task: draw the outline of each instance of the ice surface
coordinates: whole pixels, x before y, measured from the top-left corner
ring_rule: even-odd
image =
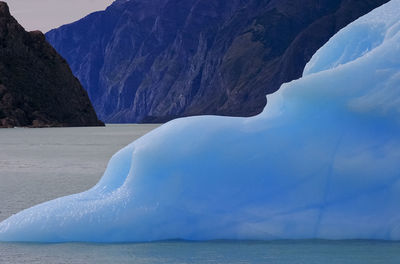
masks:
[[[400,17],[400,0],[393,0],[343,29],[318,51],[306,67],[303,78],[284,85],[278,92],[268,97],[269,103],[263,113],[253,118],[201,117],[179,119],[166,124],[129,145],[113,156],[101,181],[87,192],[54,200],[20,212],[0,224],[0,241],[41,241],[46,242],[79,241],[112,242],[119,241],[146,241],[178,238],[199,240],[212,239],[290,239],[311,238],[344,239],[400,239]]]

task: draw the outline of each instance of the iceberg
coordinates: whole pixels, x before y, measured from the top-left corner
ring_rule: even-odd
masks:
[[[104,242],[127,242],[172,239],[205,240],[220,239],[375,239],[400,240],[400,0],[393,0],[344,28],[316,53],[306,67],[302,78],[283,85],[280,90],[268,97],[268,105],[260,115],[249,118],[239,118],[208,116],[185,118],[171,121],[130,144],[112,157],[102,179],[91,189],[82,193],[61,198],[38,205],[14,215],[0,223],[0,241],[64,242],[69,241]]]

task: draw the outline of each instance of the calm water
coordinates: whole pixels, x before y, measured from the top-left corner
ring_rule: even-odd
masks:
[[[400,243],[394,243],[363,241],[332,242],[326,241],[282,241],[280,242],[206,242],[202,243],[180,242],[145,243],[133,244],[43,244],[0,244],[0,263],[43,263],[47,264],[64,263],[84,264],[111,263],[157,264],[180,263],[197,263],[201,264],[212,263],[224,263],[228,264],[245,263],[255,264],[260,263],[285,264],[400,264]]]
[[[0,129],[0,221],[19,211],[48,200],[86,190],[96,184],[102,175],[111,156],[120,149],[139,137],[159,126],[157,125],[108,125],[107,127],[85,128],[54,128],[32,129],[23,128],[7,129]]]
[[[78,243],[62,244],[46,244],[0,243],[0,264],[17,263],[42,263],[46,264],[63,263],[133,263],[137,264],[146,263],[244,263],[309,264],[317,263],[326,264],[373,264],[377,263],[400,264],[400,243],[373,241],[302,241],[248,242],[250,241],[188,242],[177,241],[152,243],[118,244],[82,244]],[[0,221],[21,210],[42,202],[62,196],[83,191],[91,187],[99,180],[111,155],[135,139],[157,127],[157,125],[111,125],[103,128],[0,129]]]

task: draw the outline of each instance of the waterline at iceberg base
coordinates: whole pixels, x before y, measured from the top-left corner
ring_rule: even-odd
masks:
[[[261,115],[250,118],[213,117],[209,116],[179,119],[168,123],[132,143],[113,156],[101,181],[89,191],[44,203],[23,211],[0,223],[0,241],[64,242],[69,241],[118,242],[150,241],[177,238],[195,240],[228,239],[298,239],[313,238],[336,239],[377,239],[400,240],[400,0],[393,0],[343,29],[316,53],[305,69],[303,78],[284,85],[278,92],[268,97],[268,105]]]

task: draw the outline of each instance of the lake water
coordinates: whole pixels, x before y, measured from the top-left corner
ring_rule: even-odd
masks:
[[[109,125],[105,127],[71,128],[53,128],[31,129],[26,128],[0,129],[0,221],[24,209],[45,201],[86,190],[96,184],[102,175],[111,156],[120,149],[146,133],[159,126],[157,125]]]
[[[349,241],[345,242],[313,241],[239,242],[221,242],[204,242],[200,243],[186,242],[166,242],[154,243],[120,244],[111,245],[105,244],[0,244],[0,263],[43,263],[47,264],[66,263],[82,264],[119,263],[146,264],[193,263],[204,264],[211,263],[242,264],[246,263],[257,264],[340,264],[400,264],[400,244],[368,241]]]
[[[315,263],[328,264],[373,264],[377,263],[400,264],[400,243],[379,241],[335,241],[307,240],[305,241],[272,241],[268,242],[244,241],[229,241],[195,242],[174,241],[151,243],[117,244],[84,244],[80,243],[54,244],[0,243],[0,263],[42,263],[46,264],[63,263],[133,263],[137,264],[146,263],[260,263],[289,264],[311,264]],[[105,127],[89,128],[0,129],[0,221],[19,211],[39,203],[62,196],[83,191],[91,187],[100,179],[110,157],[118,150],[144,134],[159,126],[157,125],[109,125]]]

